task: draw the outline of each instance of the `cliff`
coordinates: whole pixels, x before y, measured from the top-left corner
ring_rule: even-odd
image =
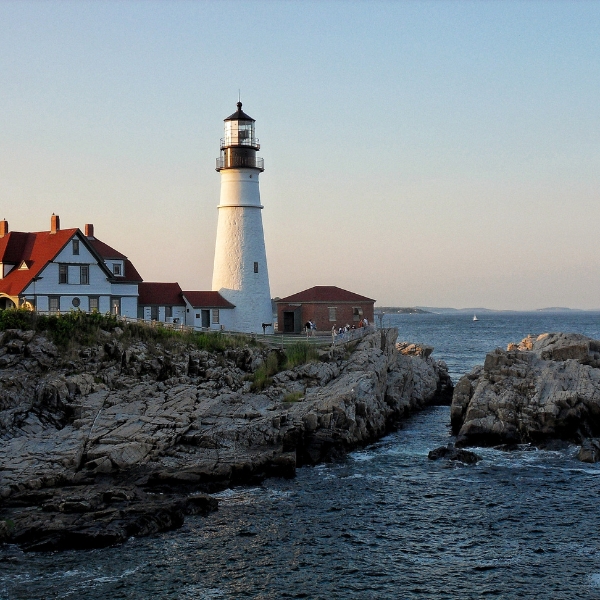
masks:
[[[510,344],[507,350],[497,349],[487,354],[485,362],[460,379],[455,388],[451,408],[452,427],[457,436],[457,445],[492,445],[530,442],[538,444],[555,438],[584,444],[593,453],[593,446],[585,440],[600,435],[600,342],[579,334],[547,333],[536,337],[527,337],[519,344]]]
[[[248,346],[212,353],[181,344],[163,348],[121,338],[122,330],[106,335],[104,344],[79,348],[66,358],[48,338],[30,331],[7,331],[0,340],[0,494],[3,503],[0,521],[0,538],[31,550],[102,546],[181,525],[186,514],[216,510],[216,501],[205,494],[235,483],[255,482],[269,476],[293,476],[297,466],[326,460],[383,436],[403,416],[448,394],[452,386],[444,364],[425,357],[398,354],[395,348],[396,330],[384,330],[366,336],[349,355],[332,356],[327,362],[312,362],[276,374],[268,387],[260,392],[252,391],[252,373],[268,359],[269,349]]]

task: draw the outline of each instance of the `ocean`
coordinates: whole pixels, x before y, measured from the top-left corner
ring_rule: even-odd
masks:
[[[189,517],[181,530],[129,541],[121,547],[77,552],[25,554],[10,546],[0,551],[0,599],[72,598],[77,599],[235,599],[240,598],[405,599],[493,598],[600,599],[600,466],[577,462],[575,445],[555,452],[527,448],[513,452],[475,448],[484,459],[472,467],[427,460],[428,451],[451,441],[448,407],[432,407],[407,419],[400,429],[373,445],[352,453],[341,462],[299,469],[294,480],[269,479],[257,487],[239,487],[221,493],[219,511],[207,517]],[[434,356],[447,362],[454,381],[484,359],[486,352],[532,334],[554,331],[578,332],[600,339],[600,313],[482,313],[474,324],[471,315],[386,315],[384,325],[399,327],[399,339],[434,345]]]

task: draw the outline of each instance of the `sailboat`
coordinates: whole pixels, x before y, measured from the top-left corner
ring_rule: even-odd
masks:
[[[476,315],[473,316],[473,321],[478,321],[478,319]]]

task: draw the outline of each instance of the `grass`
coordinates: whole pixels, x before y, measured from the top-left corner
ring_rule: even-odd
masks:
[[[282,353],[278,351],[273,351],[268,354],[266,359],[254,373],[253,377],[253,381],[251,389],[254,391],[260,391],[269,386],[272,382],[272,376],[280,371],[281,357]]]
[[[60,348],[67,349],[76,345],[90,346],[103,342],[102,332],[112,332],[119,326],[123,332],[121,339],[124,344],[140,340],[151,344],[161,344],[165,349],[180,344],[189,344],[198,349],[213,352],[222,352],[227,349],[257,344],[251,336],[231,336],[217,332],[204,332],[178,331],[159,325],[152,327],[139,323],[128,323],[118,320],[116,316],[97,312],[87,313],[80,311],[72,311],[55,315],[43,315],[24,309],[0,309],[0,332],[12,329],[31,330],[45,334]]]
[[[286,360],[285,368],[290,369],[309,362],[317,361],[319,355],[316,347],[306,342],[300,342],[300,341],[291,345],[285,350]]]
[[[97,313],[84,313],[80,311],[74,311],[58,315],[43,315],[24,309],[9,309],[0,311],[0,331],[5,331],[11,329],[32,330],[37,332],[44,333],[58,346],[64,348],[75,342],[84,345],[90,345],[98,341],[99,330],[112,331],[120,324],[114,316]]]
[[[283,402],[297,402],[305,395],[301,392],[293,392],[286,394],[283,399]]]

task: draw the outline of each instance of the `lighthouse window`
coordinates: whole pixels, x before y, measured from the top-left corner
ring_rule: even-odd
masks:
[[[258,273],[258,262],[254,262],[254,273]]]

